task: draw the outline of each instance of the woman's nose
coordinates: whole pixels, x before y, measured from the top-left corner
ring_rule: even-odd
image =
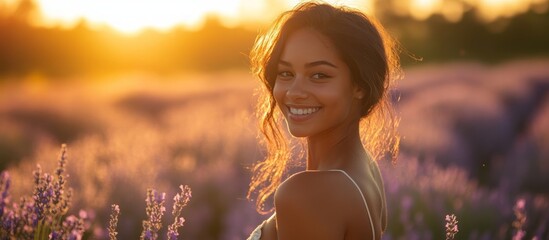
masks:
[[[306,89],[305,79],[302,77],[296,76],[288,88],[286,94],[287,97],[292,100],[301,99],[307,98],[308,94],[308,93]]]

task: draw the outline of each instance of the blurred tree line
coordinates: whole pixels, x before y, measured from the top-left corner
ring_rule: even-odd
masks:
[[[102,73],[115,71],[140,70],[159,72],[167,72],[187,70],[213,70],[247,66],[246,55],[253,42],[256,33],[242,28],[225,28],[216,20],[212,18],[199,31],[191,31],[183,29],[175,29],[167,33],[163,33],[153,30],[147,30],[135,36],[124,35],[111,29],[93,30],[84,22],[80,22],[77,26],[71,29],[51,28],[37,28],[16,19],[0,19],[0,74],[19,74],[36,71],[52,75],[61,75],[79,73]]]
[[[248,67],[247,55],[258,32],[244,27],[228,28],[223,26],[217,18],[210,16],[201,29],[195,31],[179,28],[164,33],[153,30],[147,30],[132,36],[119,33],[114,30],[105,28],[99,30],[93,29],[83,20],[75,27],[71,29],[36,27],[29,23],[28,19],[35,9],[31,0],[23,0],[15,13],[0,15],[0,75],[18,75],[30,72],[39,72],[50,75],[62,75],[86,73],[107,73],[115,71],[139,70],[165,73],[192,70],[199,71],[238,68],[244,69]],[[395,1],[376,1],[376,15],[401,44],[403,48],[402,61],[405,66],[416,63],[414,56],[426,62],[465,60],[477,60],[487,62],[498,62],[516,58],[549,56],[549,10],[537,11],[531,10],[512,17],[501,18],[489,23],[479,21],[475,7],[465,10],[460,20],[455,22],[446,20],[441,14],[435,14],[424,20],[418,20],[408,15],[399,14],[391,10]]]

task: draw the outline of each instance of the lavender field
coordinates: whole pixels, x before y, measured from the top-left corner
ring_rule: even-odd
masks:
[[[191,186],[193,197],[181,215],[187,220],[180,232],[180,239],[243,239],[266,217],[255,212],[254,204],[246,199],[251,164],[262,159],[263,151],[255,140],[258,133],[254,113],[256,82],[247,71],[160,76],[137,73],[104,77],[88,77],[51,80],[38,75],[0,80],[0,170],[10,172],[10,204],[33,192],[33,171],[39,163],[45,171],[54,171],[61,143],[68,144],[68,184],[73,190],[73,204],[68,213],[77,214],[80,209],[87,211],[90,221],[84,239],[109,239],[107,230],[112,203],[120,206],[118,239],[137,239],[141,233],[145,210],[146,190],[152,187],[173,197],[181,184]],[[393,94],[401,120],[401,153],[397,162],[379,161],[385,180],[389,212],[389,225],[383,239],[445,239],[445,215],[456,214],[460,230],[455,239],[510,239],[520,231],[524,234],[523,239],[549,239],[549,60],[522,60],[491,65],[469,62],[424,65],[405,69],[405,76]],[[165,236],[168,217],[160,235]]]

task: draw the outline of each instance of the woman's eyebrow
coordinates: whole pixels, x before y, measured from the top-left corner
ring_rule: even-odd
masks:
[[[290,67],[292,66],[292,64],[288,62],[283,60],[279,60],[278,63],[280,65],[282,65]]]
[[[305,66],[307,68],[313,67],[321,65],[326,65],[334,68],[338,68],[336,65],[328,61],[322,60],[318,60],[320,61],[309,62],[311,63],[306,63]],[[288,62],[283,60],[279,60],[279,62],[277,62],[281,65],[288,66],[292,66],[292,64]]]
[[[305,67],[312,67],[322,65],[327,65],[334,68],[336,68],[338,67],[334,64],[328,61],[322,60],[318,61],[316,61],[308,63],[305,64]]]

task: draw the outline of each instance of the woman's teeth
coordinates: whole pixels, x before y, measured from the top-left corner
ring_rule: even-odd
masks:
[[[298,115],[304,115],[311,114],[319,110],[320,109],[319,107],[311,108],[294,108],[290,107],[289,109],[291,114]]]

